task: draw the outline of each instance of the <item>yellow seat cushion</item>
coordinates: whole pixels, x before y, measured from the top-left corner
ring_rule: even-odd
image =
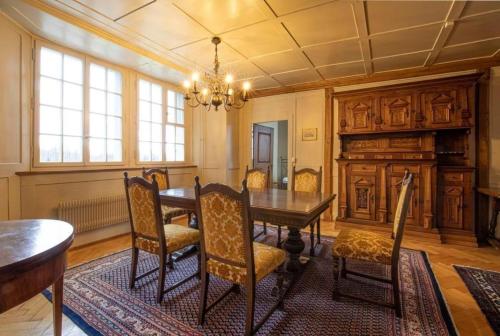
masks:
[[[185,247],[191,245],[197,244],[200,239],[200,234],[198,230],[190,228],[185,226],[173,224],[164,225],[165,238],[167,249],[167,253],[172,253]],[[148,252],[158,254],[159,252],[159,243],[156,241],[138,237],[135,244],[139,248]]]
[[[272,272],[286,260],[286,253],[284,250],[260,243],[255,242],[253,243],[254,253],[254,259],[256,279],[257,283],[259,281]],[[215,275],[231,282],[244,285],[246,281],[247,270],[246,267],[239,267],[220,262],[210,258],[207,262],[207,269],[208,273]]]
[[[334,257],[343,257],[385,264],[391,264],[391,260],[394,240],[373,232],[351,229],[346,230],[342,230],[337,237],[332,247],[332,253]]]
[[[165,205],[161,205],[162,213],[164,221],[168,221],[168,220],[181,215],[189,214],[190,212],[189,210],[180,208],[172,207]]]

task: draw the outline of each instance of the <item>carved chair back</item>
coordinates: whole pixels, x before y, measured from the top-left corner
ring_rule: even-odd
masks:
[[[401,187],[394,219],[392,236],[394,240],[393,253],[393,259],[397,260],[399,256],[399,251],[404,231],[404,227],[410,204],[413,190],[413,175],[407,171],[406,171],[401,183]]]
[[[167,167],[164,168],[166,169],[154,168],[149,169],[143,168],[142,174],[144,179],[149,180],[147,181],[152,182],[152,179],[154,175],[158,184],[158,188],[161,190],[169,189],[170,187],[168,171]]]
[[[293,166],[292,174],[291,187],[292,191],[309,192],[321,192],[322,174],[322,167],[319,168],[319,171],[310,168],[306,168],[298,170],[295,170],[295,166]]]
[[[248,169],[248,166],[246,166],[245,179],[247,182],[247,187],[253,189],[264,189],[270,187],[270,166],[268,166],[266,170],[259,169],[259,168]]]
[[[124,172],[124,182],[129,213],[133,244],[134,246],[139,247],[153,253],[158,253],[162,251],[166,251],[165,235],[163,227],[162,215],[158,184],[156,180],[156,175],[152,175],[152,182],[148,182],[146,179],[139,177],[128,178],[128,174]]]
[[[248,191],[245,179],[242,183],[243,187],[241,192],[238,192],[228,186],[220,184],[209,184],[204,187],[200,186],[198,177],[195,177],[196,183],[195,189],[197,213],[201,238],[201,250],[202,268],[208,259],[213,259],[219,262],[232,266],[246,268],[249,275],[253,275],[250,279],[255,277],[254,270],[253,247],[252,241],[253,235],[251,231],[249,191]]]

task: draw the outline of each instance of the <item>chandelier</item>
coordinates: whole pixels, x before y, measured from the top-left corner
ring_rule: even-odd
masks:
[[[184,86],[185,90],[184,99],[187,105],[194,108],[202,105],[209,111],[213,105],[216,111],[222,105],[227,112],[232,108],[241,109],[248,100],[248,92],[251,86],[248,80],[244,82],[240,91],[233,88],[233,76],[230,74],[219,74],[219,70],[220,64],[218,58],[218,45],[222,40],[218,37],[213,37],[212,42],[215,46],[214,70],[214,74],[209,73],[205,73],[202,81],[200,83],[200,73],[194,72],[191,77],[192,81],[184,80]]]

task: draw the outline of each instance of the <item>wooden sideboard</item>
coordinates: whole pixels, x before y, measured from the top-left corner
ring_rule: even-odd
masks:
[[[478,232],[474,218],[475,144],[475,117],[476,83],[480,76],[475,74],[465,76],[340,93],[335,94],[339,108],[339,136],[341,143],[341,151],[337,160],[339,168],[339,205],[337,221],[339,226],[370,228],[390,232],[402,179],[406,170],[414,174],[414,191],[408,216],[406,233],[423,238],[466,245],[477,245]]]

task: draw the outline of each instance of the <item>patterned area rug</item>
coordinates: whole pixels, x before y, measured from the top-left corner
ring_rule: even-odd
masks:
[[[70,269],[65,276],[64,313],[90,335],[239,335],[244,331],[245,294],[232,293],[210,311],[203,327],[197,326],[197,318],[199,299],[199,281],[195,278],[166,295],[162,304],[156,304],[155,298],[158,275],[155,273],[138,281],[135,289],[128,289],[128,280],[130,264],[130,251],[126,250]],[[454,326],[425,254],[419,250],[401,250],[400,273],[403,308],[403,319],[397,319],[392,309],[346,298],[336,301],[331,300],[332,283],[331,246],[333,239],[325,237],[317,251],[317,256],[310,260],[300,278],[285,298],[285,311],[276,311],[259,331],[257,335],[457,335]],[[390,286],[348,275],[341,283],[341,291],[363,296],[379,301],[392,301]],[[275,301],[270,294],[275,282],[275,275],[271,274],[257,286],[256,319],[260,319]],[[175,263],[175,270],[167,272],[167,286],[193,273],[196,268],[196,255]],[[348,260],[348,268],[369,273],[388,276],[388,269]],[[226,281],[211,278],[209,303],[230,286]],[[157,266],[157,257],[144,253],[140,253],[139,274]],[[275,231],[268,229],[269,234],[260,241],[275,244]],[[50,291],[44,294],[50,299]],[[309,237],[304,235],[306,245]]]
[[[453,265],[465,283],[492,327],[496,334],[500,336],[500,272],[489,271],[475,268]]]

